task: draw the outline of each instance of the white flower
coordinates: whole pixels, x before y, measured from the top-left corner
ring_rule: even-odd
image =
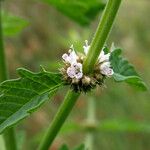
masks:
[[[100,67],[100,71],[102,74],[107,76],[110,77],[112,76],[114,72],[113,69],[109,68],[111,67],[110,62],[105,62],[101,64]]]
[[[105,55],[104,50],[102,50],[99,56],[100,70],[101,74],[106,75],[106,76],[111,77],[114,73],[113,69],[111,68],[111,64],[109,60],[110,54],[112,53],[108,53],[106,54]]]
[[[68,54],[64,53],[62,57],[65,62],[70,64],[70,65],[66,70],[67,75],[72,79],[76,79],[78,80],[82,78],[83,77],[83,73],[82,64],[77,61],[79,57],[74,50],[73,45],[72,45],[69,50]],[[102,50],[98,58],[100,73],[106,76],[110,77],[112,76],[114,72],[112,68],[111,69],[111,65],[109,59],[111,53],[109,53],[105,54],[104,50]],[[83,46],[84,52],[87,56],[88,50],[89,52],[90,45],[88,45],[88,41],[86,39],[85,41],[85,45]]]
[[[73,48],[73,44],[70,48],[69,53],[69,55],[65,53],[65,55],[64,53],[62,57],[64,61],[71,64],[76,63],[77,63],[77,61],[78,57]]]
[[[111,67],[109,59],[111,53],[104,54],[106,53],[104,51],[103,48],[98,58],[98,60],[100,64],[100,70],[101,74],[105,75],[109,77],[111,77],[112,76],[114,72],[112,68]],[[84,52],[87,56],[87,54],[88,53],[90,46],[88,44],[88,43],[87,39],[85,42],[85,46],[83,46]]]
[[[85,45],[83,46],[84,52],[87,56],[87,54],[88,53],[90,46],[88,44],[88,42],[89,41],[85,40]]]
[[[70,78],[72,78],[81,79],[83,76],[82,68],[82,64],[80,63],[72,63],[70,67],[67,68],[67,73]]]
[[[103,50],[102,50],[99,56],[99,63],[106,62],[104,61],[109,61],[110,53],[105,54]]]
[[[78,57],[74,50],[73,45],[70,47],[69,54],[65,54],[67,53],[63,54],[63,55],[62,57],[65,62],[70,64],[70,67],[67,68],[67,74],[70,78],[74,79],[72,78],[81,79],[83,77],[82,66],[82,64],[77,62]]]

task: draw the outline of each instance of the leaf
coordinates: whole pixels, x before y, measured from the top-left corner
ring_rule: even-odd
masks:
[[[57,90],[57,89],[63,85],[63,81],[61,80],[61,76],[60,74],[48,72],[44,70],[38,73],[34,73],[25,69],[21,68],[17,70],[20,77],[19,79],[9,80],[6,81],[0,84],[0,133],[7,128],[15,124],[19,121],[23,119],[28,116],[39,107],[47,100],[53,96],[53,95]]]
[[[86,150],[85,147],[84,143],[83,145],[82,143],[81,145],[74,149],[75,150]]]
[[[109,53],[109,48],[106,46],[104,46],[103,49],[104,53],[107,54]]]
[[[115,81],[120,82],[125,82],[131,85],[132,86],[136,87],[136,88],[144,91],[147,90],[146,84],[143,82],[141,78],[135,70],[135,69],[127,60],[120,56],[122,51],[121,50],[121,49],[114,48],[112,52],[110,57],[111,65],[114,71],[113,79],[114,77]]]
[[[70,121],[72,122],[68,121],[70,122],[66,122],[61,129],[60,134],[64,135],[69,134],[76,132],[79,132],[83,130],[83,128],[81,124],[77,123]]]
[[[149,124],[150,124],[149,122],[144,122],[133,120],[131,120],[127,118],[122,118],[120,119],[111,119],[101,120],[101,122],[99,123],[97,123],[97,130],[101,132],[101,131],[106,132],[123,132],[140,133],[150,133],[150,128]],[[62,133],[65,134],[63,135],[68,134],[81,133],[85,131],[86,125],[80,124],[79,123],[78,128],[72,128],[72,130],[69,129],[67,132],[67,127],[70,127],[69,122],[67,123],[65,123],[63,127],[65,130],[66,131]],[[72,122],[71,125],[72,127],[74,123],[74,126],[78,125],[77,124],[76,122]]]
[[[86,150],[85,147],[85,145],[84,144],[80,144],[82,145],[78,146],[72,150]],[[61,150],[69,150],[68,146],[65,144],[64,144],[58,149]]]
[[[58,149],[61,150],[69,150],[68,146],[65,144],[64,144]]]
[[[40,1],[46,2],[51,5],[53,6],[62,13],[81,25],[86,25],[90,24],[91,21],[95,18],[99,11],[103,9],[105,5],[102,1],[102,0],[84,0],[52,0],[42,0]]]
[[[5,36],[13,36],[21,32],[28,24],[28,22],[24,19],[17,16],[14,16],[5,12],[2,12],[2,19],[3,25],[2,23],[3,31]]]
[[[139,121],[130,120],[124,119],[113,119],[109,120],[105,120],[101,121],[102,122],[98,125],[98,129],[101,131],[112,132],[137,132],[150,133],[150,127],[148,121],[147,123],[145,122],[146,123]]]
[[[26,132],[23,130],[19,131],[21,130],[17,131],[17,137],[16,138],[18,150],[24,149],[23,148],[23,146],[25,142],[26,138]]]

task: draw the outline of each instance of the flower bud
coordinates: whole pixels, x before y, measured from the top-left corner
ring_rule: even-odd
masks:
[[[90,77],[86,76],[84,76],[82,80],[82,84],[89,85],[91,81]]]
[[[72,79],[72,84],[78,84],[79,83],[79,79],[75,78]]]

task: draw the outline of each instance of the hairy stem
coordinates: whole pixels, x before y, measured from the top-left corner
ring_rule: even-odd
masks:
[[[95,64],[102,49],[105,43],[109,33],[111,29],[116,15],[120,5],[121,1],[122,0],[109,0],[106,6],[102,16],[96,32],[93,39],[88,53],[87,56],[86,60],[85,60],[83,69],[86,74],[90,73],[94,67]]]
[[[83,67],[84,73],[90,73],[96,62],[100,52],[105,42],[110,31],[116,15],[120,4],[121,0],[109,0],[104,11],[100,24],[99,24],[95,35],[93,40],[89,51]],[[69,91],[65,98],[56,115],[44,137],[44,138],[40,144],[38,150],[48,150],[60,129],[63,124],[70,113],[78,98],[80,94],[73,91]]]
[[[57,112],[55,117],[52,123],[48,129],[46,134],[39,147],[38,150],[48,150],[49,147],[52,143],[57,134],[65,121],[67,117],[70,113],[78,98],[80,94],[75,92],[71,90],[69,90],[61,106],[60,107],[58,112]]]
[[[88,104],[87,109],[87,123],[86,121],[87,126],[85,127],[87,127],[86,132],[87,130],[86,135],[85,144],[86,148],[90,150],[94,150],[95,149],[94,144],[95,139],[96,123],[97,123],[96,118],[96,113],[95,115],[96,111],[96,105],[95,101],[96,102],[94,98],[91,96],[89,98],[88,96],[87,102],[87,106]]]
[[[1,0],[0,1],[0,82],[1,82],[7,79],[8,77],[6,63],[5,55],[4,50],[3,38],[2,29],[2,18],[1,14],[3,13],[1,13],[2,9],[2,4]],[[7,150],[17,150],[16,140],[15,137],[15,133],[13,128],[10,128],[12,129],[8,129],[7,132],[6,130],[3,136],[4,137],[5,145]]]

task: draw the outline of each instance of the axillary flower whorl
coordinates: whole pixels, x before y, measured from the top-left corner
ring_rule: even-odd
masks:
[[[90,47],[88,44],[88,42],[86,39],[85,44],[83,47],[84,51],[84,54],[78,53],[74,51],[73,44],[70,48],[68,52],[68,55],[67,53],[63,54],[62,58],[64,63],[64,67],[60,69],[61,72],[63,76],[63,79],[66,83],[67,84],[71,85],[71,89],[72,87],[74,91],[79,92],[86,92],[96,87],[96,85],[100,85],[100,86],[104,85],[104,81],[107,77],[111,77],[113,74],[114,73],[109,60],[110,54],[110,53],[105,54],[104,50],[102,50],[100,54],[97,62],[93,70],[93,73],[88,75],[84,75],[83,70],[83,63],[86,56]]]

